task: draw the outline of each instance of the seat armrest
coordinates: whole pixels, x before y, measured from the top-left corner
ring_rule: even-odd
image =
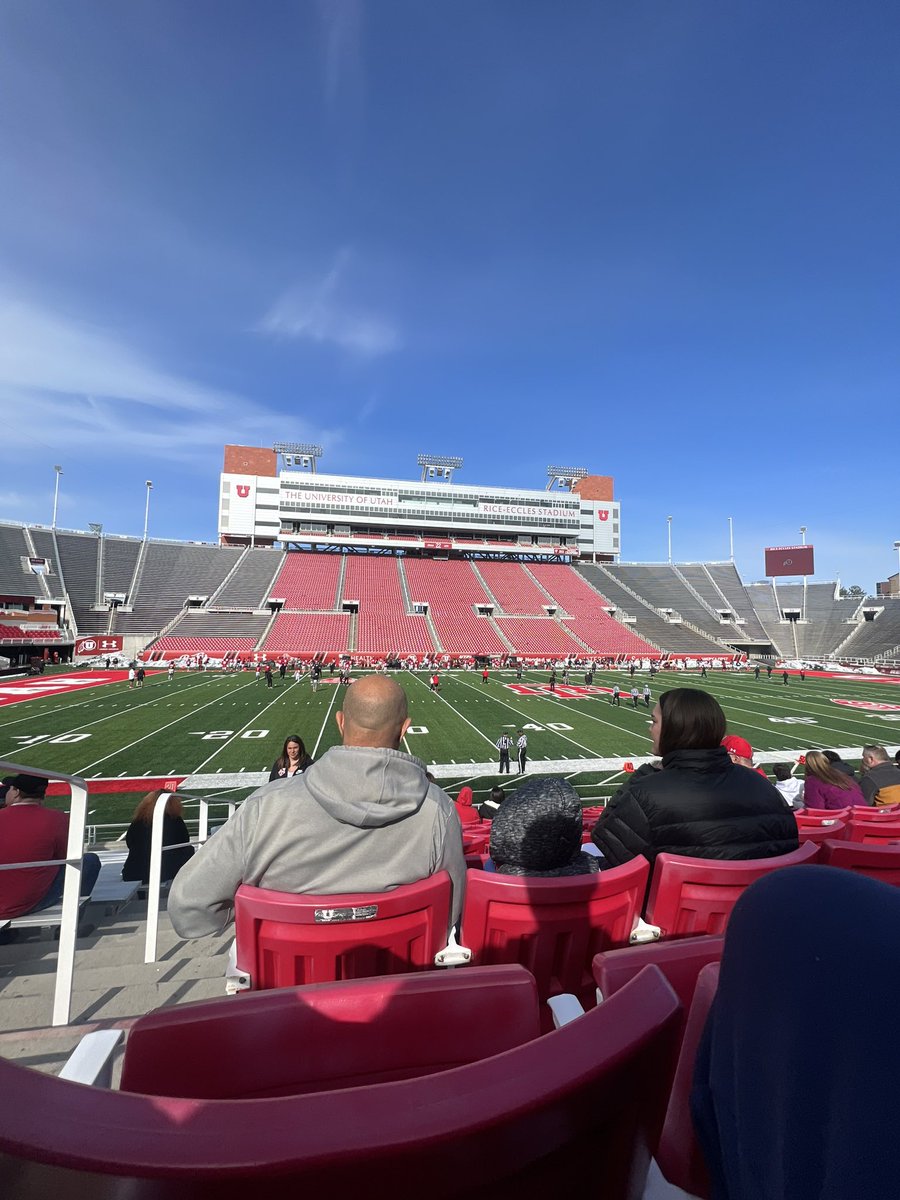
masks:
[[[86,1034],[79,1042],[59,1072],[58,1078],[99,1087],[112,1088],[112,1067],[114,1051],[123,1037],[124,1030],[119,1029],[96,1031]]]
[[[447,945],[434,956],[434,965],[438,967],[453,967],[470,964],[472,958],[472,952],[470,948],[458,945],[454,928],[450,932]]]
[[[238,967],[236,956],[236,938],[230,945],[225,972],[225,991],[227,995],[234,995],[244,990],[249,990],[252,986],[251,975]]]
[[[642,944],[661,939],[662,930],[660,926],[653,925],[646,923],[643,919],[639,917],[631,933],[629,940],[630,944]]]

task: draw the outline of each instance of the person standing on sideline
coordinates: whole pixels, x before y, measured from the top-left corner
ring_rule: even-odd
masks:
[[[279,666],[279,675],[281,680],[284,680],[286,672],[286,663],[283,658]]]
[[[788,673],[786,670],[782,672],[783,685],[787,687],[788,679]]]
[[[705,663],[701,665],[701,678],[707,678],[707,669]]]
[[[645,707],[649,709],[650,705],[651,695],[651,691],[649,683],[645,683],[643,690],[643,696]]]
[[[267,688],[273,688],[273,674],[271,664],[267,662],[265,669],[265,679]]]
[[[614,704],[618,707],[620,707],[620,688],[618,683],[614,683],[609,703]]]
[[[313,693],[317,692],[321,673],[321,664],[317,661],[312,664],[310,671],[310,680]]]
[[[549,690],[554,693],[556,689],[556,672],[554,667],[551,671],[549,682]]]
[[[772,673],[772,669],[771,665],[767,665],[767,679],[771,680]]]
[[[754,671],[754,675],[755,681],[758,681],[760,677],[760,668],[758,664],[757,664]]]
[[[143,688],[145,675],[145,671],[143,665],[139,665],[135,674],[136,688]]]
[[[562,675],[562,682],[565,687],[569,684],[569,669],[567,665],[563,670]]]
[[[134,688],[135,684],[135,680],[136,674],[133,666],[129,666],[128,675],[129,688]]]
[[[528,743],[527,736],[523,730],[518,730],[517,749],[518,765],[520,774],[525,773],[527,760],[527,749]]]
[[[799,677],[801,682],[805,682],[805,678],[806,678],[804,670],[801,670],[800,673]]]
[[[630,693],[633,707],[633,709],[637,710],[638,704],[639,694],[637,685],[636,684],[632,686]]]
[[[261,666],[257,661],[255,668],[255,682],[258,683],[261,677]]]
[[[511,736],[504,732],[498,738],[495,745],[499,753],[499,773],[510,773],[510,750],[513,744],[513,740]]]
[[[484,667],[482,673],[482,684],[484,685],[488,683],[489,675],[489,671],[487,667]]]
[[[167,676],[167,680],[170,684],[174,677],[174,665],[170,663],[168,667]]]

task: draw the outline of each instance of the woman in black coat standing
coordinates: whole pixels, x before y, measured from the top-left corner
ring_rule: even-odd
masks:
[[[654,753],[661,755],[661,769],[641,768],[609,802],[592,831],[592,840],[604,856],[606,867],[617,866],[641,854],[653,862],[659,853],[666,852],[691,857],[731,860],[773,857],[799,848],[796,820],[773,785],[754,770],[733,763],[720,743],[726,732],[726,716],[715,698],[700,689],[678,688],[663,692],[653,712],[651,731]]]
[[[303,773],[313,762],[312,758],[307,753],[302,739],[297,735],[289,735],[284,743],[281,755],[276,760],[270,772],[269,781],[287,778]]]

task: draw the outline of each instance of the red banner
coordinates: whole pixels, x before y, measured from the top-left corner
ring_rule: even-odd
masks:
[[[765,548],[765,573],[767,577],[790,576],[806,576],[814,574],[814,549],[812,545],[800,546],[770,547]]]
[[[119,635],[96,635],[96,636],[78,638],[75,643],[74,653],[76,657],[91,657],[122,652],[123,646],[123,637]]]
[[[451,550],[452,546],[452,540],[423,538],[424,548],[431,549]]]

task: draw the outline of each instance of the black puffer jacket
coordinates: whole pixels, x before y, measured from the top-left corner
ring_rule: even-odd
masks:
[[[674,751],[662,759],[662,770],[634,777],[631,782],[614,795],[592,830],[592,840],[606,857],[605,866],[617,866],[640,854],[653,861],[658,853],[667,852],[685,856],[730,860],[770,857],[796,850],[799,843],[795,818],[773,785],[752,769],[732,763],[725,748]]]

